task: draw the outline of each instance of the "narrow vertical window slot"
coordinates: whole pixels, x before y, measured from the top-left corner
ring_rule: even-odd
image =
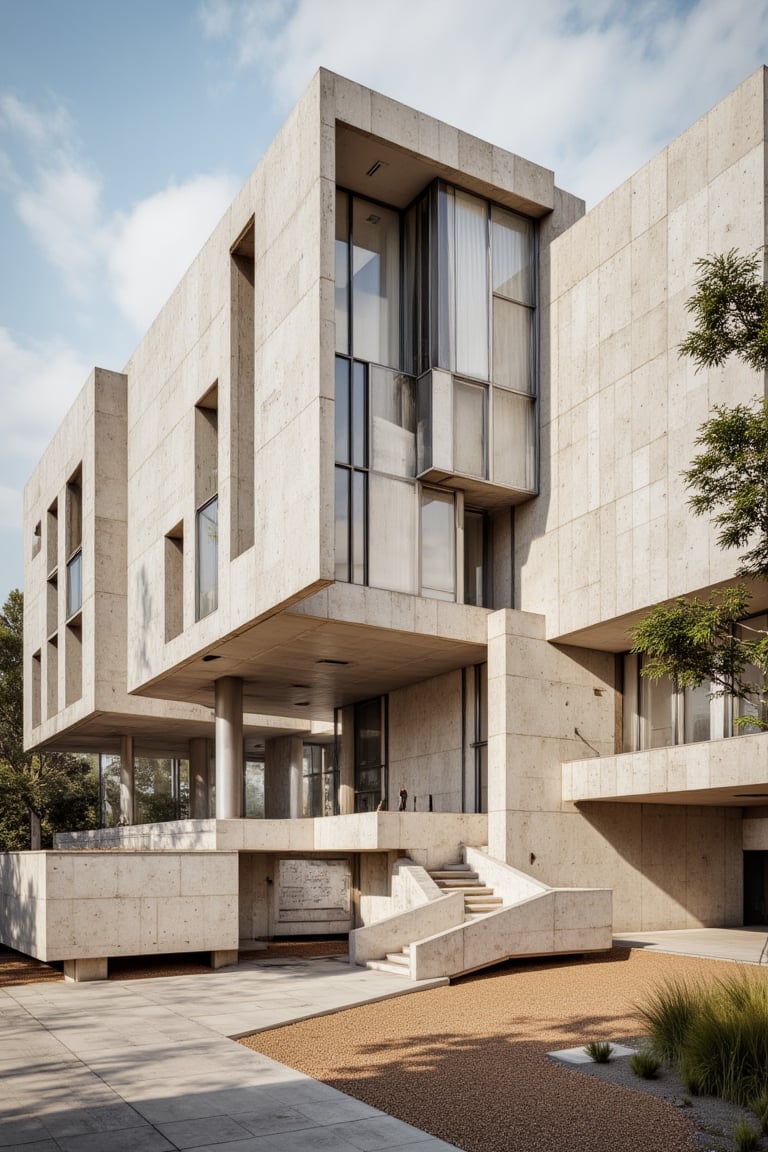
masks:
[[[218,385],[214,384],[195,407],[195,496],[196,518],[196,619],[200,619],[214,611],[218,606],[219,563],[218,494]]]
[[[233,559],[254,545],[255,533],[254,495],[255,375],[255,230],[252,218],[231,250],[230,282],[231,286],[230,431],[231,483],[230,554]]]
[[[167,642],[180,634],[183,629],[183,599],[184,537],[183,522],[179,522],[165,537],[164,545],[165,623],[165,638]]]

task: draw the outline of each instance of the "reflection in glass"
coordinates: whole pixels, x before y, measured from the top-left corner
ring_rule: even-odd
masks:
[[[486,473],[485,429],[486,425],[486,388],[461,381],[455,379],[453,393],[453,465],[456,472],[485,479]]]
[[[350,463],[350,391],[349,387],[350,361],[337,356],[335,364],[335,460],[340,463]]]
[[[335,579],[344,582],[348,582],[350,578],[349,567],[349,531],[350,527],[349,484],[350,472],[343,468],[336,468],[335,473]]]
[[[382,720],[382,698],[376,698],[355,705],[355,808],[357,812],[374,811],[383,796],[384,754],[384,734]]]
[[[417,593],[416,550],[416,530],[417,502],[415,484],[392,478],[373,472],[370,477],[369,584],[374,587],[413,594]]]
[[[366,499],[366,473],[355,471],[351,473],[352,483],[352,528],[351,573],[350,578],[353,583],[362,584],[366,583],[365,553],[365,534],[367,518]]]
[[[218,607],[218,500],[216,496],[197,512],[197,620],[205,617]]]
[[[484,558],[485,548],[485,516],[480,512],[466,510],[464,514],[464,603],[477,606],[484,606],[484,590],[485,568]]]
[[[533,364],[532,355],[533,311],[529,308],[494,296],[493,305],[493,379],[495,384],[533,395]]]
[[[643,710],[645,733],[643,744],[644,748],[668,747],[675,743],[674,714],[676,699],[672,681],[665,677],[657,680],[642,678],[641,689],[643,696]]]
[[[352,426],[352,464],[357,467],[367,467],[367,404],[366,365],[356,361],[353,365]]]
[[[372,467],[377,471],[405,477],[415,476],[416,460],[416,411],[414,382],[412,378],[386,369],[371,366],[372,452]]]
[[[358,198],[353,199],[353,354],[361,359],[395,368],[400,368],[400,293],[399,288],[400,266],[400,221],[398,212]]]
[[[534,435],[534,402],[532,398],[499,389],[493,389],[494,411],[493,422],[494,481],[524,491],[532,491],[534,487],[535,442]]]
[[[756,665],[749,664],[744,667],[743,679],[746,684],[754,685],[756,691],[746,699],[733,699],[734,716],[756,718],[764,721],[768,719],[768,708],[761,695],[767,679],[764,674]],[[763,636],[768,629],[768,616],[761,614],[744,621],[743,625],[737,625],[736,632],[739,639],[752,640],[759,639],[762,632]],[[756,726],[739,726],[734,728],[734,734],[745,734],[761,730]]]
[[[336,212],[335,225],[336,229],[335,248],[335,311],[336,333],[336,351],[345,354],[349,352],[349,221],[348,194],[337,190],[336,195]]]
[[[69,561],[67,565],[67,605],[66,614],[68,619],[82,608],[82,552],[78,551]]]
[[[444,600],[454,600],[456,591],[454,498],[452,494],[433,489],[423,488],[421,499],[421,589],[423,595]]]
[[[533,223],[528,220],[497,206],[492,206],[493,293],[530,305],[534,305],[533,250]]]
[[[695,688],[689,687],[684,690],[684,742],[687,743],[710,740],[711,716],[710,683],[706,682]]]

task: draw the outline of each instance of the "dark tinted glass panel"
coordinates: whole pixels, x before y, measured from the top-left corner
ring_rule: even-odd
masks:
[[[481,512],[466,511],[464,517],[464,603],[479,606],[484,606],[484,580],[485,518]]]
[[[350,364],[348,360],[337,357],[335,375],[335,458],[338,463],[350,463],[350,391],[349,386]]]

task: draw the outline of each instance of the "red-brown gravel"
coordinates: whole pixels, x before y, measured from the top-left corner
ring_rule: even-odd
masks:
[[[453,985],[366,1006],[253,1035],[240,1042],[471,1152],[694,1152],[693,1127],[685,1115],[663,1100],[596,1080],[553,1063],[545,1052],[582,1045],[592,1039],[627,1040],[641,1031],[633,1005],[667,977],[715,978],[734,971],[733,964],[621,949],[601,958],[509,965],[459,981]]]

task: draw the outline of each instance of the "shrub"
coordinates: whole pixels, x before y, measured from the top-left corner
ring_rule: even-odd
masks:
[[[761,1134],[765,1135],[768,1134],[768,1087],[765,1087],[750,1103],[750,1107],[759,1122]]]
[[[608,1063],[613,1052],[613,1047],[610,1043],[603,1041],[592,1041],[584,1046],[584,1050],[594,1062],[601,1063]]]
[[[632,1055],[630,1061],[630,1067],[633,1073],[639,1077],[646,1079],[651,1079],[655,1078],[661,1066],[661,1060],[652,1052],[648,1050],[641,1050]]]
[[[760,1122],[768,1124],[768,1094],[766,1090],[765,1071],[768,1066],[768,984],[763,974],[748,976],[741,974],[725,980],[717,980],[707,987],[677,982],[661,987],[639,1011],[649,1030],[652,1051],[675,1065],[687,1092],[715,1095],[741,1105],[751,1106],[755,1101],[761,1100]]]
[[[734,1138],[738,1152],[751,1152],[758,1147],[759,1139],[759,1134],[753,1129],[749,1123],[745,1121],[741,1121],[734,1127]]]
[[[638,1007],[639,1014],[648,1030],[651,1048],[661,1059],[676,1065],[682,1055],[691,1022],[700,1010],[704,990],[699,985],[691,985],[681,980],[674,980],[664,985],[650,997],[647,1003]]]

